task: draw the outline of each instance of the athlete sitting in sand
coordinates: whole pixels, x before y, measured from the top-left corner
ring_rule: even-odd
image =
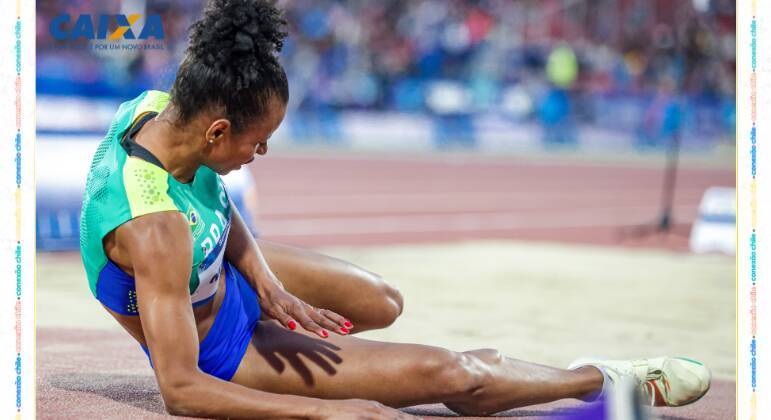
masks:
[[[631,361],[582,361],[564,370],[516,360],[489,349],[455,352],[432,346],[379,342],[351,337],[351,333],[390,325],[402,310],[402,296],[374,274],[344,262],[309,252],[252,238],[219,177],[268,152],[268,140],[284,118],[288,96],[287,78],[275,55],[282,47],[284,20],[272,2],[264,0],[213,0],[191,30],[190,44],[169,94],[151,90],[121,105],[106,137],[94,155],[83,203],[81,248],[91,290],[108,312],[136,339],[147,353],[168,411],[179,415],[239,418],[411,418],[392,407],[441,402],[458,413],[484,415],[516,407],[568,398],[592,401],[622,377],[634,378],[653,405],[676,406],[691,403],[705,394],[711,381],[708,369],[691,359],[666,357]]]

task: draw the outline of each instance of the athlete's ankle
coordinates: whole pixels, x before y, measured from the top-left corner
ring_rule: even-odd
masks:
[[[581,377],[580,383],[581,385],[578,389],[575,397],[585,402],[592,402],[596,400],[605,393],[606,387],[609,386],[609,379],[607,375],[602,369],[595,366],[587,365],[578,368],[572,371]]]

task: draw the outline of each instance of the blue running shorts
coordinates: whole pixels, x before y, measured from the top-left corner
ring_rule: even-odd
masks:
[[[229,381],[236,372],[249,344],[261,311],[256,292],[242,274],[228,262],[224,261],[226,284],[225,296],[209,332],[199,346],[199,357],[198,366],[204,372],[224,380]],[[141,345],[149,360],[150,358],[149,349],[145,346]]]

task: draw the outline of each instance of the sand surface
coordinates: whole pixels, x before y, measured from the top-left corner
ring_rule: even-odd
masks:
[[[558,366],[566,365],[573,357],[589,355],[619,358],[653,356],[662,354],[690,356],[707,362],[716,377],[730,379],[735,373],[735,327],[734,258],[716,255],[699,256],[671,251],[549,244],[509,241],[477,241],[434,245],[323,248],[323,252],[353,262],[378,273],[401,290],[406,304],[403,316],[389,329],[362,334],[367,338],[438,345],[460,350],[484,347],[496,348],[513,357]],[[37,321],[39,327],[119,330],[118,326],[92,298],[77,254],[39,254],[37,262]]]

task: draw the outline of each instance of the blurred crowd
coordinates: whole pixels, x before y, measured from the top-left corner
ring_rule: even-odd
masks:
[[[284,0],[279,2],[290,24],[290,34],[281,57],[289,76],[292,109],[320,111],[351,109],[421,112],[433,115],[467,115],[497,113],[515,119],[534,119],[564,127],[568,115],[571,123],[587,121],[610,125],[625,124],[625,117],[643,122],[635,127],[645,131],[647,118],[660,131],[680,120],[672,105],[686,101],[702,118],[717,129],[732,133],[735,115],[735,0]],[[168,89],[186,46],[188,26],[199,16],[203,1],[147,0],[146,4],[116,0],[41,0],[37,2],[38,93],[122,98],[148,88]],[[133,12],[163,15],[165,37],[162,49],[126,52],[79,50],[56,45],[49,33],[50,20],[58,14]]]

